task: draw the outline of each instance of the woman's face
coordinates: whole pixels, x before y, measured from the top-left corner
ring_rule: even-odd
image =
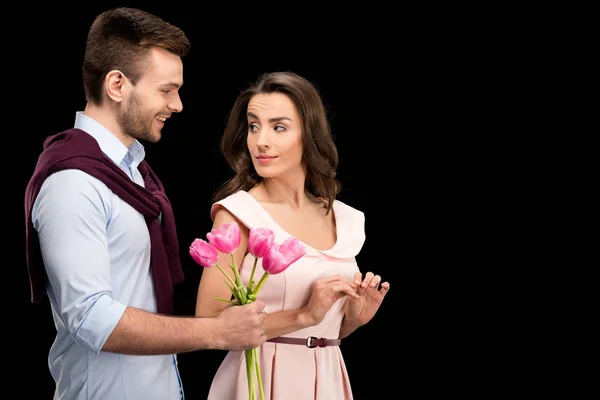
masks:
[[[247,144],[255,170],[263,178],[279,177],[290,173],[295,174],[302,170],[302,125],[300,116],[295,105],[287,95],[280,93],[257,94],[249,100],[247,112],[248,131]]]

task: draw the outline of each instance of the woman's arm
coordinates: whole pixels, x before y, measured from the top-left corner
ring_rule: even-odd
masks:
[[[340,299],[346,296],[353,298],[357,298],[356,287],[358,286],[339,275],[335,275],[317,280],[313,285],[312,292],[308,302],[305,306],[299,309],[279,312],[267,315],[266,324],[266,334],[268,339],[276,337],[308,327],[318,325],[323,319],[334,303]]]

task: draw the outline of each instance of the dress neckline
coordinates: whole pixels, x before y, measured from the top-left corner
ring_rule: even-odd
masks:
[[[336,240],[332,247],[325,249],[318,249],[312,246],[297,238],[306,248],[311,250],[315,252],[324,253],[331,251],[340,243],[340,232],[343,232],[340,228],[338,216],[337,200],[334,200],[331,211],[335,222],[336,230]],[[296,237],[292,235],[280,226],[256,198],[254,198],[251,194],[244,190],[240,190],[241,193],[243,193],[253,201],[253,202],[258,208],[279,231],[288,237]]]

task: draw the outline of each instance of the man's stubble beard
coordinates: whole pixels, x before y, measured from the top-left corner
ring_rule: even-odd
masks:
[[[117,116],[117,122],[123,133],[136,139],[154,143],[160,139],[160,134],[157,138],[152,131],[152,117],[146,117],[141,103],[135,92],[132,94],[126,107],[119,108]]]

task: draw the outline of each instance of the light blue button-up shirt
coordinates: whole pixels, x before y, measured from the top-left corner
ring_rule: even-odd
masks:
[[[101,181],[79,170],[64,170],[55,173],[46,179],[34,204],[32,215],[32,222],[39,235],[41,250],[48,278],[46,288],[57,333],[49,353],[49,369],[57,385],[54,399],[69,400],[179,400],[183,397],[176,355],[140,356],[103,352],[102,347],[128,306],[156,313],[156,304],[150,266],[150,237],[144,217],[127,203],[120,199]],[[144,182],[137,168],[145,156],[144,147],[137,140],[128,148],[103,126],[79,111],[76,115],[75,127],[88,133],[97,140],[102,151],[137,183],[143,186]]]

